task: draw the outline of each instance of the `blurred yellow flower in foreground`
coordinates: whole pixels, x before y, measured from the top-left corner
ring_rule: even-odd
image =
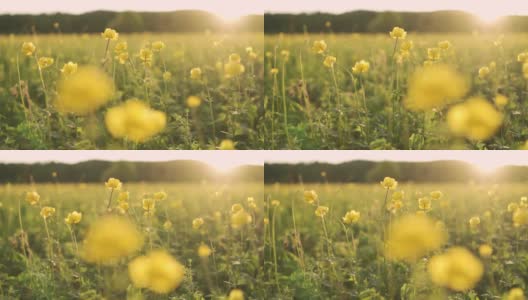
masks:
[[[65,75],[71,75],[77,72],[78,67],[77,63],[74,63],[70,61],[68,63],[64,64],[63,68],[61,69],[61,73]]]
[[[244,300],[244,294],[242,290],[238,289],[234,289],[230,291],[229,295],[227,300]]]
[[[34,206],[35,205],[39,203],[40,199],[40,195],[36,192],[32,191],[34,192],[27,192],[26,195],[26,200],[29,204]]]
[[[55,208],[47,206],[44,207],[43,206],[40,212],[40,215],[45,219],[46,219],[54,215],[55,213]]]
[[[31,42],[24,42],[22,45],[22,50],[21,50],[24,55],[28,56],[32,56],[36,49],[36,46]]]
[[[470,251],[460,247],[454,247],[449,249],[443,254],[437,255],[431,258],[428,265],[428,269],[433,283],[439,286],[446,287],[456,291],[465,291],[474,287],[482,277],[484,268],[480,260],[473,255]]]
[[[97,68],[93,67],[80,67],[75,74],[70,76],[61,78],[57,85],[58,95],[55,104],[58,110],[64,113],[72,113],[80,115],[85,115],[93,112],[108,102],[112,95],[114,88],[112,80],[103,72]]]
[[[69,213],[65,219],[66,224],[70,225],[77,224],[81,221],[82,217],[82,213],[76,212],[78,211],[74,211],[70,213]]]
[[[396,26],[396,27],[392,28],[394,29],[389,33],[391,38],[396,39],[405,39],[407,34],[407,32],[402,28]]]
[[[148,253],[147,255],[138,257],[131,261],[128,266],[129,275],[134,286],[141,288],[146,288],[158,294],[166,294],[172,291],[178,287],[184,279],[185,271],[185,267],[169,254],[163,250],[156,250]]]
[[[99,219],[93,224],[90,227],[83,243],[82,258],[88,262],[100,264],[112,264],[117,262],[120,258],[128,256],[139,250],[143,244],[143,238],[133,224],[125,218],[112,216],[104,216]]]
[[[494,106],[484,99],[479,97],[474,97],[469,99],[465,102],[454,106],[450,109],[447,115],[447,123],[452,133],[458,136],[464,136],[473,140],[485,140],[493,136],[502,124],[503,119],[503,115],[493,107]]]
[[[200,106],[202,101],[199,97],[192,95],[187,98],[186,103],[189,108],[196,108]]]
[[[385,247],[385,256],[390,259],[395,260],[401,260],[413,263],[428,253],[441,247],[446,242],[447,238],[445,231],[437,227],[435,222],[431,219],[425,216],[419,215],[407,215],[396,220],[388,229],[387,241]]]
[[[50,57],[40,57],[38,60],[38,65],[40,69],[44,69],[50,66],[54,63],[54,59]]]
[[[143,102],[136,99],[130,99],[123,104],[109,109],[105,116],[105,120],[106,126],[111,135],[116,138],[126,138],[134,142],[142,143],[146,141],[161,132],[166,127],[166,116],[163,112],[151,109],[148,105]]]
[[[409,79],[408,90],[407,96],[404,101],[405,106],[412,111],[423,111],[430,110],[436,107],[440,108],[447,104],[460,99],[465,95],[468,90],[468,85],[465,79],[453,69],[448,66],[439,64],[423,67],[414,72]]]
[[[512,288],[508,293],[506,299],[504,300],[526,300],[526,298],[522,289],[520,288]]]

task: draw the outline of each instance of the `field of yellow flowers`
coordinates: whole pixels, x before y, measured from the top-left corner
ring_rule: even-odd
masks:
[[[262,284],[268,281],[268,274],[263,263],[263,240],[266,235],[263,211],[263,186],[259,184],[233,184],[229,185],[205,183],[191,184],[138,183],[130,184],[111,178],[99,184],[60,184],[4,185],[0,187],[0,220],[2,225],[0,247],[0,299],[188,299],[267,299],[270,292]]]
[[[258,34],[217,34],[211,33],[181,34],[122,34],[110,28],[98,35],[61,35],[5,36],[0,42],[0,139],[3,149],[246,149],[261,149],[264,145],[259,120],[262,114],[263,64],[263,36]]]
[[[503,299],[508,300],[525,299],[528,280],[528,200],[524,185],[516,184],[495,185],[491,184],[420,184],[398,183],[396,179],[386,177],[380,184],[361,185],[351,184],[267,185],[265,190],[270,216],[269,225],[271,232],[264,249],[271,249],[271,255],[266,256],[266,264],[273,265],[276,288],[284,299]]]
[[[334,34],[330,31],[317,34],[291,35],[265,35],[265,64],[266,68],[265,101],[268,145],[275,149],[514,149],[523,148],[528,137],[527,125],[528,71],[528,38],[523,34],[476,33],[472,34],[418,34],[397,27],[385,34]]]

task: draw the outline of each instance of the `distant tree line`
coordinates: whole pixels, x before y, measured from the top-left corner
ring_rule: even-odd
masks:
[[[321,182],[344,183],[348,182],[363,183],[373,183],[378,182],[386,176],[392,177],[402,182],[453,182],[466,183],[472,181],[490,180],[478,168],[466,162],[456,161],[412,162],[393,162],[352,161],[339,164],[316,163],[304,164],[265,164],[265,184],[280,183],[298,183],[302,182],[309,183]],[[491,175],[493,181],[516,182],[528,182],[528,167],[508,166],[499,169]]]
[[[338,14],[319,13],[303,14],[282,14],[266,13],[264,17],[264,25],[265,33],[280,33],[327,32],[346,33],[350,32],[365,33],[373,33],[388,32],[395,26],[400,26],[411,32],[432,32],[441,33],[485,31],[510,32],[528,32],[528,16],[513,16],[505,17],[492,24],[486,24],[477,16],[465,12],[457,11],[413,12],[394,12],[388,11],[384,12],[366,11],[362,10]]]
[[[263,15],[253,15],[246,16],[231,24],[227,24],[220,17],[204,11],[192,10],[164,12],[126,12],[96,11],[78,15],[61,13],[32,15],[27,14],[7,15],[0,15],[0,34],[60,33],[93,33],[102,32],[105,28],[110,27],[122,32],[204,32],[208,30],[212,32],[224,32],[228,31],[241,32],[263,32]]]
[[[67,183],[90,182],[104,182],[110,177],[114,177],[126,182],[136,182],[140,181],[151,182],[199,182],[204,181],[213,182],[253,182],[262,183],[263,175],[263,166],[241,166],[226,174],[220,173],[208,165],[198,161],[179,160],[166,162],[130,162],[88,161],[75,164],[52,163],[36,164],[0,164],[0,183],[62,182]]]

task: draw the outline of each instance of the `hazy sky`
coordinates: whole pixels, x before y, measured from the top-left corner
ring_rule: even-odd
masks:
[[[50,0],[46,1],[40,0],[32,0],[12,1],[4,0],[0,6],[0,14],[5,13],[48,13],[57,12],[80,13],[97,10],[103,10],[122,11],[126,10],[137,11],[166,11],[192,9],[197,9],[209,11],[217,14],[229,20],[232,20],[244,15],[253,14],[263,14],[263,4],[267,1],[261,0],[252,0],[248,1],[234,0],[193,0],[189,1],[175,0],[129,0],[125,1],[109,0]]]
[[[498,17],[506,15],[528,15],[528,1],[524,0],[504,0],[500,1],[496,0],[444,0],[440,1],[436,0],[374,0],[370,1],[358,0],[328,0],[324,1],[306,0],[266,0],[265,12],[313,12],[318,11],[336,13],[361,9],[382,11],[386,10],[403,11],[424,11],[447,10],[461,10],[470,12],[478,15],[487,20],[491,20]]]

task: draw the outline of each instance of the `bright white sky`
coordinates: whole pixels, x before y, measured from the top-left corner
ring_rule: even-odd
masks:
[[[127,10],[132,11],[166,11],[196,9],[208,11],[216,14],[227,20],[235,20],[240,17],[250,14],[263,14],[264,8],[261,6],[267,1],[261,0],[252,0],[248,1],[236,0],[193,0],[189,1],[177,0],[128,0],[124,1],[110,0],[50,0],[46,1],[42,0],[30,0],[14,1],[4,0],[0,6],[0,14],[30,13],[34,14],[41,13],[66,12],[67,13],[81,13],[91,11],[100,10],[123,11]]]
[[[263,160],[257,155],[252,154],[251,151],[237,151],[236,154],[231,151],[165,151],[161,150],[145,151],[140,150],[136,151],[116,151],[104,150],[72,151],[25,151],[7,150],[5,151],[0,151],[0,162],[9,163],[29,163],[50,162],[75,163],[83,161],[92,160],[123,161],[148,161],[193,160],[202,161],[221,171],[227,171],[243,165],[263,165]]]
[[[366,10],[385,11],[389,10],[396,11],[425,11],[448,10],[460,10],[469,12],[477,15],[486,21],[491,21],[499,17],[507,15],[528,15],[528,1],[524,0],[444,0],[440,1],[436,0],[375,0],[371,1],[357,0],[329,0],[325,1],[313,0],[266,0],[265,12],[288,12],[292,13],[311,12],[322,11],[320,12],[340,13],[353,10]]]

